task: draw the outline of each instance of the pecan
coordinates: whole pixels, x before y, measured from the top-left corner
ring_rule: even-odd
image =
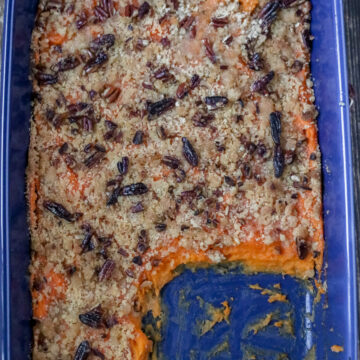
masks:
[[[65,11],[67,15],[71,15],[73,14],[75,9],[75,5],[73,4],[69,4],[67,8],[66,7]]]
[[[195,17],[191,16],[186,16],[185,18],[180,21],[179,26],[180,28],[184,28],[186,30],[190,29],[190,28],[193,24],[195,20]]]
[[[180,168],[178,168],[174,170],[175,178],[177,183],[181,183],[185,180],[186,176],[186,174],[184,170]]]
[[[37,72],[35,75],[36,80],[38,81],[39,85],[50,85],[54,84],[58,82],[58,78],[57,74],[53,74],[41,72]]]
[[[296,2],[296,0],[280,0],[280,6],[283,8],[287,8],[291,6],[292,4]]]
[[[101,5],[102,7],[109,15],[110,16],[114,15],[114,9],[113,0],[101,0]]]
[[[116,143],[121,143],[123,136],[123,134],[120,130],[115,137],[114,140]]]
[[[244,163],[243,166],[243,173],[246,179],[247,178],[250,179],[252,174],[251,167],[248,163]]]
[[[85,12],[82,12],[77,18],[75,22],[76,28],[79,30],[87,24],[88,18]]]
[[[113,138],[115,134],[115,130],[111,130],[107,131],[104,135],[104,140],[108,141],[109,140]]]
[[[144,133],[143,131],[139,130],[137,130],[133,138],[133,144],[135,145],[139,145],[143,143]]]
[[[118,162],[117,165],[118,170],[121,175],[126,175],[128,171],[129,165],[129,158],[125,156],[125,157],[122,158],[121,161]]]
[[[248,64],[249,68],[255,71],[258,71],[263,70],[264,66],[264,62],[259,53],[255,53],[253,54],[249,54],[249,60]]]
[[[76,266],[72,265],[68,265],[70,266],[66,266],[65,269],[66,273],[70,276],[72,276],[77,270]]]
[[[83,74],[89,74],[94,72],[98,70],[102,65],[108,61],[108,57],[106,53],[101,51],[94,57],[88,60],[83,69]]]
[[[293,163],[295,161],[296,157],[296,155],[294,151],[288,150],[290,151],[285,151],[284,155],[284,159],[285,165],[289,165]]]
[[[105,324],[106,328],[108,328],[109,329],[118,324],[118,320],[117,320],[116,316],[113,315],[111,316],[106,319],[105,320]],[[105,360],[105,356],[104,359]]]
[[[223,17],[215,18],[212,18],[212,25],[216,28],[218,28],[226,26],[229,22],[229,20],[227,16]]]
[[[272,24],[276,18],[280,5],[279,0],[270,0],[260,11],[258,15],[258,17],[261,21],[261,26],[263,30],[268,31]]]
[[[105,155],[106,154],[102,151],[99,151],[97,148],[96,151],[94,153],[84,160],[84,163],[86,167],[91,168],[98,164],[104,159]]]
[[[189,140],[185,137],[182,138],[183,148],[183,154],[185,158],[188,162],[191,165],[195,167],[198,166],[198,157],[196,152]]]
[[[127,6],[126,4],[124,11],[124,15],[127,17],[131,17],[133,14],[134,10],[134,6],[130,4],[128,4]]]
[[[249,154],[253,154],[256,151],[257,147],[253,142],[247,142],[245,146],[246,149]]]
[[[133,263],[139,266],[141,266],[143,263],[142,259],[140,255],[136,256],[132,259],[132,261]]]
[[[214,64],[218,61],[217,60],[215,53],[213,49],[213,45],[211,41],[208,39],[204,39],[203,42],[205,49],[205,53],[206,55],[213,64]]]
[[[205,127],[210,124],[209,123],[215,119],[215,116],[212,114],[205,114],[200,112],[196,112],[192,118],[192,119],[194,126],[199,127]]]
[[[188,95],[189,91],[188,85],[185,83],[181,83],[178,87],[176,94],[177,98],[182,99],[187,95]]]
[[[84,224],[82,227],[84,231],[84,238],[82,241],[81,245],[82,253],[85,253],[94,250],[95,246],[93,242],[92,243],[93,231],[90,225],[88,224]]]
[[[230,35],[226,37],[223,41],[225,44],[229,46],[232,42],[233,40],[233,36]]]
[[[298,256],[300,260],[303,260],[307,258],[309,248],[306,240],[301,238],[297,238],[296,241],[296,247]]]
[[[53,10],[51,9],[57,10],[61,12],[64,10],[64,4],[63,0],[48,0],[47,4],[46,5],[45,10]]]
[[[180,165],[181,164],[179,159],[173,156],[164,156],[162,163],[172,169],[177,169]]]
[[[175,107],[176,100],[173,98],[164,98],[164,99],[154,103],[150,102],[149,101],[147,105],[148,115],[148,120],[152,120],[155,116],[159,116]]]
[[[105,360],[105,356],[100,350],[92,348],[91,351],[93,355],[101,359],[101,360]],[[106,322],[106,327],[108,328],[107,324]]]
[[[126,275],[130,277],[131,278],[135,278],[135,273],[130,269],[126,269],[128,270],[125,270]]]
[[[170,0],[174,8],[174,10],[178,10],[179,8],[179,0]]]
[[[91,348],[89,342],[85,340],[86,341],[82,341],[78,347],[74,356],[74,360],[85,360],[89,357],[91,350]]]
[[[312,35],[311,34],[309,29],[305,29],[302,33],[302,36],[303,42],[306,48],[309,50],[311,49],[313,39],[314,39]]]
[[[159,139],[163,140],[167,139],[167,133],[164,127],[162,126],[160,126],[156,128],[156,132],[159,138]]]
[[[121,89],[119,89],[119,88],[109,84],[106,84],[100,94],[100,95],[104,100],[105,98],[108,103],[112,103],[116,101],[120,95],[121,93]]]
[[[257,147],[256,154],[261,157],[264,157],[267,152],[267,150],[266,146],[262,143],[260,143],[262,142],[258,143]]]
[[[119,197],[121,192],[121,188],[120,187],[116,187],[112,192],[108,200],[107,201],[106,205],[109,206],[116,204],[118,200],[118,196]]]
[[[122,256],[126,258],[130,255],[129,254],[125,249],[121,248],[119,248],[118,253],[122,255]]]
[[[142,203],[140,202],[138,202],[138,203],[131,207],[131,211],[132,213],[136,213],[143,212],[144,211],[144,207]]]
[[[91,41],[89,46],[92,51],[97,52],[101,50],[103,50],[103,51],[110,48],[114,45],[115,41],[115,36],[112,34],[105,34],[100,36],[99,36],[95,39]]]
[[[122,187],[120,190],[120,195],[123,196],[133,196],[140,195],[144,194],[148,192],[148,189],[146,185],[142,183],[135,183]]]
[[[68,211],[64,206],[56,202],[50,200],[46,200],[43,202],[43,206],[49,211],[56,216],[65,220],[69,222],[73,222],[77,220],[79,216],[77,213],[73,214]]]
[[[115,263],[113,260],[109,259],[107,259],[102,266],[98,275],[98,277],[99,281],[108,280],[111,276],[115,268]]]
[[[274,77],[275,73],[272,71],[269,72],[269,73],[257,80],[252,84],[250,90],[253,92],[257,92],[263,94],[267,93],[267,86]]]
[[[285,165],[285,161],[284,156],[282,149],[280,145],[276,144],[274,148],[274,152],[273,161],[274,171],[275,177],[279,178],[282,176],[284,169]]]
[[[141,5],[140,6],[138,10],[138,17],[139,19],[143,19],[150,11],[151,8],[148,2],[146,1]]]
[[[195,39],[196,37],[197,32],[197,28],[196,25],[193,25],[190,31],[190,37],[191,39]]]
[[[32,290],[39,291],[40,291],[44,288],[45,280],[46,279],[39,277],[41,278],[38,277],[34,278],[32,286]]]
[[[226,184],[232,187],[236,185],[236,183],[234,179],[228,176],[224,176],[224,180]]]
[[[62,155],[66,153],[69,147],[68,143],[66,141],[59,149],[58,151],[60,155]]]
[[[148,233],[144,230],[141,230],[138,237],[137,250],[140,253],[144,253],[149,247],[149,240],[147,234]]]
[[[104,22],[108,17],[109,19],[110,15],[103,7],[99,6],[95,6],[94,11],[95,16],[98,20]]]
[[[142,51],[147,46],[148,42],[149,41],[139,38],[136,42],[135,47],[138,51]]]
[[[152,90],[154,90],[154,86],[150,83],[143,82],[142,85],[145,89]]]
[[[164,232],[166,230],[167,226],[166,224],[162,223],[159,223],[155,224],[155,227],[156,231],[160,232]]]
[[[92,328],[101,328],[103,324],[103,312],[100,304],[94,308],[89,311],[79,315],[79,320],[84,324]]]
[[[87,116],[82,116],[81,119],[81,124],[84,131],[91,132],[93,129],[93,123],[92,119]]]
[[[201,79],[199,75],[195,74],[194,74],[191,79],[190,82],[190,89],[193,89],[197,87],[198,86],[199,86]]]
[[[171,43],[169,39],[167,38],[169,37],[164,37],[160,40],[162,41],[160,41],[164,48],[165,47],[170,47]]]
[[[91,107],[91,105],[83,102],[76,102],[78,103],[73,103],[68,105],[67,108],[71,114],[74,114],[82,111],[90,107]]]
[[[166,82],[173,78],[173,76],[170,72],[168,68],[164,66],[161,66],[159,69],[154,72],[154,76],[157,80],[161,80],[164,82]]]
[[[225,144],[220,143],[222,142],[216,141],[215,142],[215,147],[218,152],[224,152],[226,149],[224,145]]]
[[[80,60],[76,57],[72,55],[71,55],[66,58],[61,60],[57,63],[51,67],[51,70],[55,72],[63,72],[74,69],[75,68],[80,65]]]
[[[95,150],[101,152],[105,153],[106,151],[105,147],[103,145],[99,144],[95,144],[94,146]]]
[[[223,96],[209,96],[205,98],[205,103],[213,109],[217,109],[226,105],[227,103],[228,105],[228,98]]]
[[[116,124],[113,122],[109,120],[105,120],[105,124],[108,129],[111,130],[115,130],[117,128],[117,124]]]
[[[79,55],[82,61],[85,63],[87,62],[95,56],[95,55],[90,49],[86,48],[87,49],[81,49],[80,51],[80,55]]]
[[[301,71],[304,65],[303,62],[299,61],[300,60],[295,60],[291,67],[291,71],[295,74]]]
[[[151,263],[153,267],[158,267],[161,262],[161,260],[156,258],[155,258],[151,260]]]
[[[280,144],[281,126],[281,113],[279,112],[274,112],[270,114],[270,125],[272,138],[275,144],[279,145]]]
[[[302,182],[296,181],[294,181],[293,184],[294,187],[300,189],[302,189],[308,191],[312,191],[312,187],[311,189],[307,184],[307,182],[303,181]]]

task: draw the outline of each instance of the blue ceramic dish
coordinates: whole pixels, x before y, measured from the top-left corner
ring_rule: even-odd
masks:
[[[320,144],[323,157],[323,183],[326,250],[325,259],[327,264],[325,278],[328,290],[321,303],[315,306],[315,316],[311,318],[306,315],[313,312],[312,294],[298,280],[269,274],[245,275],[235,269],[222,276],[216,269],[202,269],[194,273],[187,271],[165,287],[162,295],[164,310],[168,315],[162,329],[164,340],[157,349],[165,358],[180,359],[248,359],[246,354],[255,353],[262,359],[276,359],[281,352],[287,353],[292,360],[301,360],[312,347],[319,360],[328,359],[355,360],[359,358],[357,347],[358,334],[357,321],[356,270],[350,130],[342,0],[314,0],[312,31],[315,36],[312,59],[312,67],[317,103],[320,110],[319,125]],[[31,85],[28,79],[30,54],[29,45],[38,0],[6,0],[1,83],[0,171],[0,354],[2,360],[16,360],[28,358],[31,346],[31,301],[28,286],[29,242],[26,219],[25,182],[24,174],[27,160],[28,133],[31,110]],[[278,316],[289,312],[293,314],[294,336],[284,336],[273,329],[267,329],[257,334],[247,332],[247,324],[271,311]],[[210,331],[200,338],[197,325],[206,319],[206,309],[199,299],[218,308],[225,299],[231,304],[230,325],[224,322],[218,324]],[[257,283],[266,286],[279,282],[290,300],[288,304],[272,306],[262,297],[249,292],[248,284]],[[343,346],[345,351],[337,355],[329,349],[334,344]]]

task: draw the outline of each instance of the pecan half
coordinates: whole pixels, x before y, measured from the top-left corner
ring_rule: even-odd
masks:
[[[73,214],[68,211],[64,206],[56,202],[50,200],[46,200],[43,202],[43,206],[54,215],[65,220],[69,222],[73,222],[77,220],[78,217],[77,214]]]
[[[83,324],[88,326],[92,328],[101,328],[103,324],[103,312],[100,304],[94,308],[87,312],[83,313],[79,315],[79,319]]]
[[[91,350],[91,348],[89,342],[85,340],[86,341],[82,341],[78,347],[74,356],[74,360],[85,360],[89,357]]]
[[[115,263],[113,260],[109,259],[107,259],[102,266],[98,275],[99,282],[100,281],[108,280],[111,276],[115,268]]]
[[[191,165],[195,167],[198,166],[198,156],[195,150],[189,140],[185,137],[182,138],[183,148],[183,154],[185,158],[188,162]]]

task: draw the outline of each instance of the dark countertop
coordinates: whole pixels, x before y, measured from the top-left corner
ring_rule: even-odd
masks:
[[[351,86],[350,94],[353,99],[353,104],[351,108],[352,147],[353,149],[353,176],[354,182],[355,204],[356,227],[357,235],[357,258],[358,280],[360,279],[359,274],[360,253],[359,251],[360,231],[359,227],[360,221],[360,154],[360,0],[344,0],[345,16],[345,21],[347,44],[347,55],[349,83]],[[360,292],[358,292],[358,300],[360,298]],[[358,315],[360,321],[360,311]],[[360,286],[359,285],[358,291],[360,290]]]
[[[351,95],[353,99],[353,104],[351,108],[352,145],[353,147],[353,171],[354,179],[355,205],[356,224],[360,223],[360,154],[360,0],[344,0],[346,34],[348,47],[347,48],[349,82],[352,86],[353,90]],[[0,0],[0,40],[2,35],[4,0]],[[357,243],[359,244],[360,239],[357,235]],[[359,259],[359,245],[357,251]],[[358,225],[355,228],[359,229]],[[359,261],[358,262],[358,269],[359,267]]]

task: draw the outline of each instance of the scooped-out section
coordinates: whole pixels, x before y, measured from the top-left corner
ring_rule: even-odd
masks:
[[[272,360],[287,359],[292,360],[309,359],[324,359],[324,347],[321,332],[323,325],[319,308],[323,307],[323,299],[317,300],[317,289],[311,281],[300,280],[289,276],[265,273],[249,274],[238,264],[220,264],[220,265],[197,268],[183,267],[177,270],[182,272],[161,290],[161,315],[155,318],[150,311],[143,319],[143,330],[154,343],[152,359],[198,360],[257,359]]]

